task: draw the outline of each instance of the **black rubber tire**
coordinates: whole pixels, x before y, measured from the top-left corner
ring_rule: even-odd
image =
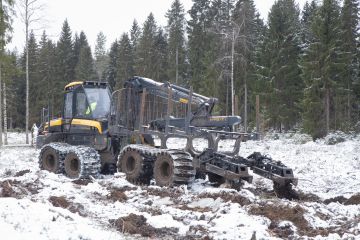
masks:
[[[60,159],[59,155],[54,148],[53,148],[49,146],[42,150],[40,158],[40,169],[42,170],[46,170],[50,172],[57,173],[60,171]]]
[[[154,176],[156,184],[156,185],[161,186],[172,186],[174,183],[174,162],[170,155],[164,154],[160,154],[156,159],[154,166]]]
[[[122,154],[119,160],[121,164],[118,164],[118,171],[124,172],[126,175],[126,179],[131,182],[138,182],[142,176],[142,171],[144,160],[143,156],[139,153],[133,150],[129,150]]]
[[[210,183],[212,183],[216,186],[220,186],[221,184],[225,183],[226,179],[223,177],[212,173],[208,173],[208,178]]]
[[[67,154],[64,161],[65,174],[70,178],[75,179],[80,177],[81,175],[81,161],[76,153],[72,152],[71,152]]]

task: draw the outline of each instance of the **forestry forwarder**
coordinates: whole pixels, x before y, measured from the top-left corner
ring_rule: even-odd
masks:
[[[194,93],[190,90],[168,83],[160,83],[143,77],[133,77],[125,82],[124,88],[111,93],[108,84],[101,82],[82,81],[70,83],[65,88],[65,92],[63,114],[61,118],[45,122],[42,127],[37,140],[37,145],[41,149],[39,157],[39,168],[57,173],[65,173],[68,177],[76,179],[80,178],[95,177],[101,172],[118,170],[125,173],[127,180],[135,183],[149,184],[151,179],[155,178],[155,183],[160,186],[170,186],[178,184],[187,184],[193,181],[195,177],[208,175],[210,182],[223,183],[225,181],[238,188],[243,180],[251,182],[252,178],[249,172],[250,167],[254,173],[274,181],[274,189],[283,195],[292,192],[291,186],[298,184],[291,169],[282,164],[258,153],[253,154],[246,158],[238,156],[240,145],[246,134],[235,132],[234,128],[240,123],[240,116],[211,116],[217,100]],[[180,149],[168,149],[169,139],[183,139],[187,143]],[[220,143],[233,144],[232,150],[225,152],[220,151]],[[196,148],[194,141],[207,145],[202,149]]]

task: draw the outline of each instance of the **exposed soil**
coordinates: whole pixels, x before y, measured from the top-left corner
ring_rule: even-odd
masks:
[[[252,206],[249,211],[251,214],[265,216],[271,220],[270,228],[278,237],[287,238],[294,233],[288,228],[284,228],[278,227],[278,224],[283,221],[289,221],[293,223],[297,227],[299,234],[312,237],[318,235],[319,233],[310,227],[309,223],[304,217],[305,210],[301,206],[297,205],[293,207],[282,205],[277,205],[265,203],[260,204]]]
[[[60,207],[66,209],[73,213],[78,213],[79,215],[84,217],[87,216],[83,205],[78,203],[74,203],[68,200],[66,197],[62,196],[58,197],[54,196],[50,196],[49,200],[55,208],[56,207]]]
[[[90,179],[79,179],[71,181],[75,184],[79,185],[86,186],[90,183],[92,183],[92,180]]]
[[[123,233],[135,234],[139,234],[144,237],[159,238],[157,237],[166,236],[175,236],[178,231],[178,229],[172,228],[160,228],[158,229],[153,227],[146,222],[146,218],[141,215],[131,214],[127,216],[119,218],[115,220],[111,220],[109,221],[111,225],[115,226],[115,228],[119,231]]]
[[[146,190],[141,194],[158,196],[162,198],[169,197],[176,202],[177,202],[177,199],[184,194],[184,192],[177,188],[161,188],[147,187],[143,187],[143,190]]]
[[[243,206],[251,204],[251,201],[245,197],[242,196],[236,193],[223,191],[222,192],[216,193],[203,193],[198,196],[200,198],[213,198],[214,200],[218,198],[220,198],[227,202],[232,201],[230,202],[241,204],[239,205]]]
[[[209,240],[214,239],[208,236],[208,231],[204,226],[200,225],[192,225],[194,226],[190,226],[189,231],[188,230],[187,235],[188,239],[194,239]]]
[[[0,183],[0,197],[11,197],[19,199],[25,197],[23,196],[38,194],[40,189],[41,190],[43,186],[39,183],[39,179],[36,179],[34,182],[30,183],[23,183],[17,180],[9,180],[1,182]]]
[[[15,191],[14,192],[13,185],[20,182],[17,182],[9,180],[10,181],[6,181],[0,182],[0,197],[5,197],[3,198],[10,197],[18,198],[19,194]]]
[[[179,209],[184,210],[188,210],[202,213],[205,212],[210,212],[211,210],[211,209],[207,207],[201,208],[203,207],[196,207],[192,208],[186,205],[182,205],[178,207]]]

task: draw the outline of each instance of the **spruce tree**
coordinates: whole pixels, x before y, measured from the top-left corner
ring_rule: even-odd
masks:
[[[186,24],[184,8],[180,1],[181,0],[174,0],[172,4],[170,9],[166,12],[167,22],[168,44],[168,57],[169,61],[168,66],[168,74],[170,78],[170,81],[177,84],[185,82],[187,65],[186,64],[185,34],[185,22]]]
[[[129,37],[128,34],[124,33],[121,37],[118,47],[118,50],[117,61],[112,61],[116,62],[117,66],[116,77],[116,81],[115,88],[118,89],[123,88],[124,81],[130,78],[134,75],[134,54],[131,42]]]
[[[119,44],[117,40],[115,40],[112,44],[109,53],[109,60],[108,65],[105,72],[105,78],[111,87],[112,88],[114,89],[116,84],[117,79],[118,57],[119,48]]]
[[[101,79],[103,75],[108,61],[106,51],[106,38],[102,31],[97,36],[95,48],[95,66],[98,77],[98,80],[100,81],[103,79]]]
[[[130,31],[130,40],[133,48],[135,49],[138,44],[138,41],[141,34],[141,30],[136,19],[134,19],[131,30]]]
[[[137,60],[135,68],[136,74],[142,76],[155,79],[157,77],[155,72],[156,64],[153,60],[156,55],[155,48],[155,44],[157,31],[157,27],[156,22],[152,13],[151,12],[144,23],[143,28],[142,35],[140,36],[138,45],[136,49],[136,58]]]
[[[256,88],[257,80],[257,69],[256,56],[258,48],[263,36],[264,23],[260,20],[253,0],[241,0],[236,3],[233,13],[233,20],[236,24],[233,24],[234,30],[238,30],[238,36],[235,43],[236,52],[238,57],[235,58],[235,87],[237,95],[239,95],[241,105],[244,127],[247,128],[249,122],[255,123],[255,98],[258,93]]]
[[[190,84],[194,89],[194,91],[199,93],[206,94],[205,89],[200,89],[207,84],[205,83],[206,75],[206,67],[210,65],[205,60],[207,52],[210,48],[211,43],[208,30],[210,30],[209,11],[210,13],[210,2],[206,0],[193,0],[193,4],[190,10],[189,9],[190,18],[187,23],[188,23],[187,29],[188,37],[188,50],[190,66],[191,66],[190,73]]]
[[[304,45],[303,48],[309,47],[308,46],[308,44],[313,41],[313,38],[311,29],[311,25],[314,17],[318,8],[316,1],[317,0],[312,0],[310,3],[308,2],[305,3],[302,13],[301,21],[302,29],[302,41]]]
[[[74,60],[73,46],[72,35],[71,30],[67,20],[65,20],[62,29],[59,40],[57,44],[57,55],[59,66],[59,67],[58,71],[60,75],[61,83],[62,87],[64,83],[68,83],[74,80],[74,67],[75,69]]]
[[[165,82],[169,81],[168,72],[169,67],[168,56],[168,43],[163,29],[159,28],[156,33],[154,41],[154,53],[152,57],[154,75],[153,75],[156,80],[161,82]]]
[[[351,125],[355,124],[359,119],[360,110],[355,108],[360,105],[360,81],[359,77],[360,67],[359,49],[358,46],[360,38],[359,11],[359,1],[353,0],[344,0],[344,2],[341,13],[341,28],[342,44],[341,49],[344,53],[345,71],[341,86],[343,91],[341,95],[342,97],[341,106],[343,106],[343,110],[342,114],[344,118],[338,120],[343,123],[342,128],[349,131]]]
[[[300,104],[302,98],[303,82],[300,76],[300,70],[298,63],[301,48],[299,13],[298,7],[293,0],[279,0],[273,5],[269,14],[268,23],[268,29],[265,36],[263,49],[267,54],[267,60],[264,67],[267,75],[260,77],[264,80],[267,87],[266,94],[266,118],[268,126],[281,131],[282,129],[287,130],[295,126],[299,121],[301,110]]]
[[[41,108],[39,104],[41,104],[39,100],[41,94],[39,94],[39,89],[41,89],[41,81],[38,66],[39,50],[37,42],[33,31],[31,31],[29,35],[28,47],[29,67],[29,79],[31,79],[29,89],[29,100],[32,104],[29,105],[29,113],[30,111],[29,122],[30,126],[35,123],[40,121],[39,120],[40,113],[39,109]],[[25,72],[25,55],[24,53],[23,69]]]
[[[91,51],[91,49],[88,43],[87,38],[84,32],[81,32],[80,34],[78,46],[79,48],[79,55],[77,56],[78,60],[75,67],[75,78],[78,80],[96,81],[98,79],[96,75],[94,63]]]
[[[56,47],[54,43],[48,38],[45,31],[44,31],[39,44],[39,52],[38,67],[38,71],[40,76],[40,80],[42,92],[40,102],[40,110],[38,109],[39,114],[42,107],[47,108],[50,114],[50,118],[53,114],[52,111],[54,104],[54,95],[56,91],[54,77],[56,73]]]
[[[341,62],[342,60],[342,54],[339,47],[339,39],[341,39],[339,28],[339,19],[340,11],[339,6],[336,0],[324,0],[323,4],[319,9],[312,23],[311,28],[314,39],[309,45],[305,52],[301,63],[303,71],[302,76],[306,86],[304,93],[303,108],[303,116],[304,130],[315,138],[323,137],[329,132],[330,128],[334,128],[336,123],[335,118],[336,108],[335,99],[337,86],[339,81],[343,75],[344,66]]]
[[[62,29],[59,40],[58,40],[56,48],[56,62],[57,66],[56,67],[55,82],[54,87],[56,90],[54,98],[53,112],[55,116],[60,116],[62,111],[63,93],[64,86],[69,83],[75,80],[75,63],[74,57],[72,35],[70,27],[66,19],[63,24]]]
[[[9,42],[10,38],[10,34],[12,29],[11,24],[12,19],[11,18],[11,12],[13,8],[14,4],[14,0],[0,0],[0,147],[2,146],[3,142],[3,132],[2,127],[3,123],[2,118],[2,81],[1,77],[2,63],[4,60],[4,50],[7,43]]]

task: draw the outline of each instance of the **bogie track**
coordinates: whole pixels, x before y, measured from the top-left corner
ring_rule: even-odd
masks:
[[[183,184],[187,184],[193,181],[195,177],[195,171],[192,162],[192,157],[187,153],[181,150],[175,150],[159,149],[146,145],[132,144],[124,148],[119,155],[117,166],[119,171],[125,172],[127,180],[139,184],[149,184],[151,179],[154,177],[157,185],[162,186],[170,186]]]
[[[39,166],[41,170],[47,170],[51,172],[58,173],[65,173],[68,177],[76,179],[85,178],[89,178],[90,176],[97,177],[100,171],[101,166],[100,161],[100,157],[97,151],[91,147],[83,146],[72,146],[68,144],[64,143],[49,143],[51,144],[44,145],[41,150],[39,156]]]

